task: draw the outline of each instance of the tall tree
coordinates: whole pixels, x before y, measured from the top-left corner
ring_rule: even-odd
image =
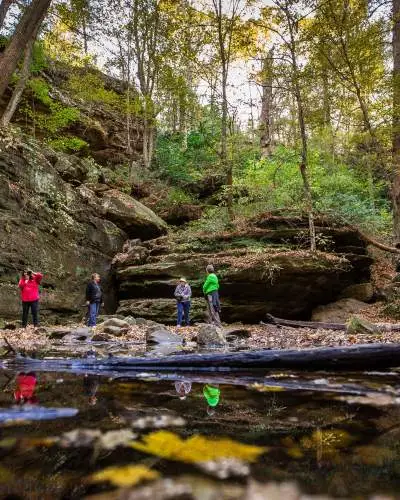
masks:
[[[260,23],[264,29],[268,29],[276,35],[280,42],[279,49],[279,58],[281,62],[279,70],[282,86],[287,89],[290,98],[294,101],[296,117],[296,123],[300,138],[300,159],[299,168],[303,184],[304,195],[309,224],[310,246],[311,251],[316,251],[316,239],[314,219],[314,213],[312,192],[308,169],[308,137],[306,127],[305,103],[302,88],[303,74],[300,62],[303,55],[302,50],[303,42],[302,38],[301,21],[304,16],[304,11],[307,7],[307,2],[288,0],[273,0],[274,6],[263,8]]]
[[[396,245],[400,243],[400,0],[393,0],[393,32],[392,39],[393,61],[393,131],[392,135],[393,165],[393,174],[392,193],[393,205],[394,227],[394,236]]]
[[[38,26],[48,10],[52,0],[32,0],[31,4],[25,10],[16,28],[10,41],[5,50],[0,56],[0,73],[2,76],[0,80],[0,98],[2,97],[8,85],[22,55],[27,45],[36,31]]]
[[[273,60],[274,48],[272,47],[268,53],[263,59],[262,75],[262,91],[261,102],[260,127],[260,141],[261,153],[264,158],[271,155],[273,143],[273,129],[272,131],[273,123]]]
[[[232,206],[233,202],[233,167],[232,163],[228,158],[227,149],[228,127],[228,97],[227,93],[229,72],[232,61],[235,54],[235,49],[238,49],[238,42],[241,32],[246,30],[246,26],[241,18],[248,4],[248,0],[212,0],[213,12],[212,21],[216,34],[216,47],[220,66],[221,88],[221,146],[220,157],[222,168],[226,173],[227,195],[227,202],[228,212],[231,219],[233,218]]]

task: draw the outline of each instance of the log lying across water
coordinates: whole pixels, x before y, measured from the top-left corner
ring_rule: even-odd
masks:
[[[90,358],[80,359],[53,359],[43,360],[21,357],[1,363],[0,366],[16,370],[65,371],[76,373],[97,373],[104,371],[115,374],[136,371],[200,372],[204,373],[223,372],[250,372],[254,370],[293,369],[307,371],[325,370],[330,371],[378,370],[400,366],[400,344],[366,344],[347,347],[339,347],[317,348],[297,350],[264,350],[227,353],[221,352],[203,354],[189,353],[160,357],[120,357],[101,359]]]
[[[316,322],[312,321],[289,320],[275,317],[271,314],[267,314],[267,323],[261,322],[262,326],[263,325],[273,324],[279,326],[286,326],[296,328],[324,329],[344,331],[347,329],[347,325],[343,323]],[[400,331],[400,324],[382,323],[375,323],[376,327],[382,332],[395,332]]]

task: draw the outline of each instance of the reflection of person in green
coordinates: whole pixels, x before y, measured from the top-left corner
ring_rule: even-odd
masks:
[[[206,400],[208,405],[207,408],[207,414],[212,417],[215,413],[215,407],[218,405],[220,397],[220,391],[218,384],[212,385],[207,384],[203,386],[203,394]]]

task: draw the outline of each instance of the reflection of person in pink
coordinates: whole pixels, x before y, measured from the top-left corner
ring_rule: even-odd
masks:
[[[39,286],[43,277],[42,273],[35,273],[30,270],[24,270],[18,285],[20,289],[23,309],[22,314],[22,327],[24,328],[27,326],[28,320],[29,309],[31,309],[33,321],[33,325],[37,328],[39,321],[38,315],[39,307]]]
[[[26,373],[22,372],[18,374],[16,381],[17,387],[14,393],[14,397],[15,401],[19,404],[36,404],[38,401],[34,393],[36,388],[37,379],[36,374],[32,372]]]

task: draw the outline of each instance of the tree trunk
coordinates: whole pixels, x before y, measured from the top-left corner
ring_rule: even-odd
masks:
[[[339,331],[347,331],[347,325],[343,323],[337,323],[321,322],[311,321],[289,320],[275,317],[271,314],[267,314],[267,323],[261,322],[261,324],[267,326],[271,324],[281,326],[286,326],[294,328],[324,329],[334,330]],[[382,323],[375,323],[375,326],[382,332],[396,332],[400,331],[400,324]]]
[[[272,91],[273,79],[273,59],[274,49],[272,48],[269,52],[268,56],[263,59],[263,73],[262,96],[261,108],[260,125],[260,132],[261,130],[260,141],[261,153],[262,157],[267,157],[271,155],[272,151],[272,125],[273,103],[273,95]]]
[[[400,244],[400,0],[393,0],[393,35],[392,39],[393,61],[393,124],[392,141],[393,159],[392,157],[393,167],[392,195],[393,203],[394,233],[395,244]]]
[[[227,206],[229,218],[231,221],[233,218],[233,179],[232,162],[228,161],[227,152],[227,142],[228,120],[228,112],[227,89],[227,69],[225,59],[222,62],[222,106],[221,129],[221,162],[223,169],[226,173],[227,195]]]
[[[0,4],[0,29],[1,29],[4,23],[4,21],[10,6],[14,3],[15,0],[2,0]]]
[[[275,369],[287,369],[311,371],[319,370],[340,371],[353,371],[392,368],[400,365],[400,344],[367,344],[347,347],[337,347],[302,349],[264,350],[233,353],[220,353],[173,355],[155,358],[143,357],[96,359],[72,359],[44,360],[20,357],[13,361],[7,363],[7,368],[22,371],[54,371],[78,373],[95,373],[101,375],[109,374],[113,376],[127,376],[145,370],[151,370],[159,372],[184,372],[197,373],[240,372],[265,371]]]
[[[0,85],[0,98],[2,97],[8,85],[26,46],[28,42],[32,37],[40,20],[44,17],[51,3],[51,0],[32,0],[31,4],[25,11],[15,30],[10,42],[3,53],[0,57],[0,72],[1,76]]]
[[[11,98],[1,118],[0,122],[0,126],[7,127],[11,121],[18,106],[26,86],[28,80],[30,75],[30,67],[32,58],[32,54],[36,36],[30,39],[25,50],[24,60],[22,65],[20,77],[15,87]]]
[[[42,18],[38,20],[36,27],[31,38],[28,42],[26,47],[19,80],[15,87],[11,98],[0,120],[0,126],[7,127],[11,121],[19,104],[28,80],[30,76],[30,69],[35,41],[45,15],[44,11]]]
[[[146,118],[144,119],[143,136],[143,147],[142,151],[143,155],[143,165],[145,169],[149,169],[151,165],[152,160],[154,151],[154,138],[155,132],[152,120]]]
[[[304,114],[304,110],[299,81],[299,73],[297,61],[296,46],[293,29],[292,21],[287,10],[286,12],[290,35],[290,49],[292,65],[292,83],[297,106],[298,120],[301,142],[301,156],[300,171],[303,181],[304,190],[309,223],[310,247],[311,251],[316,251],[316,238],[314,220],[312,193],[308,175],[308,146]]]

